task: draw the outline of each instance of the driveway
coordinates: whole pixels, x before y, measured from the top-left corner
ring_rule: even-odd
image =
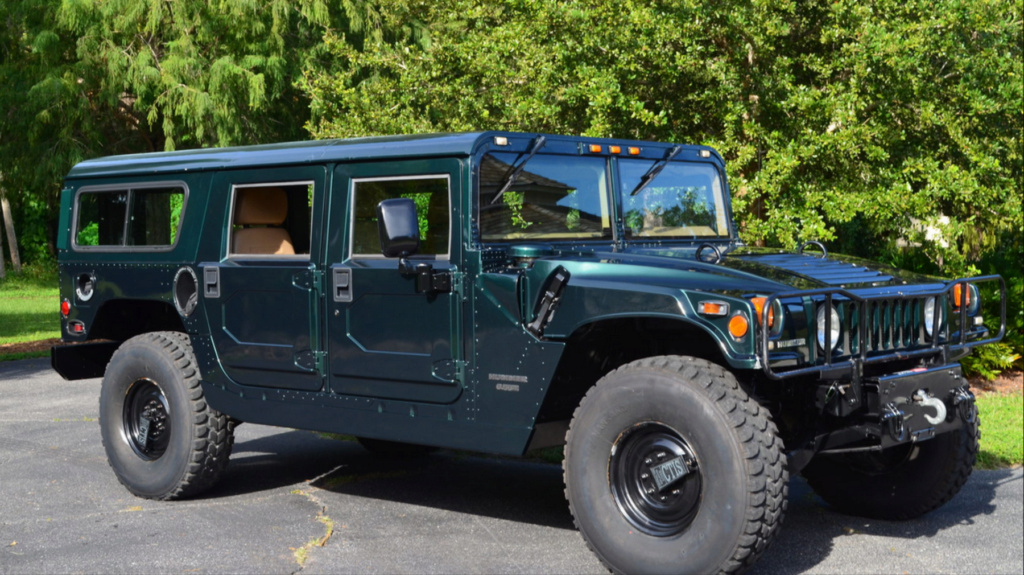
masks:
[[[239,427],[231,463],[218,487],[197,500],[163,503],[135,498],[119,485],[106,463],[96,419],[100,380],[63,382],[45,359],[0,363],[0,573],[135,572],[166,573],[292,573],[297,571],[335,573],[606,573],[575,531],[562,492],[561,468],[555,465],[445,451],[414,459],[388,459],[369,454],[354,443],[324,438],[314,433],[246,424]],[[837,514],[825,508],[799,477],[791,482],[788,516],[781,535],[753,571],[762,574],[835,573],[1018,573],[1024,571],[1021,469],[975,472],[959,496],[944,507],[920,519],[906,522],[871,521]]]

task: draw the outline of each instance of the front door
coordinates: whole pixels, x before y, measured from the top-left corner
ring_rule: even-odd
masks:
[[[226,211],[221,261],[201,266],[201,279],[210,322],[211,336],[224,371],[236,382],[243,385],[313,391],[321,389],[323,379],[318,369],[320,296],[316,263],[323,252],[311,243],[312,231],[320,221],[311,207],[323,197],[327,173],[325,167],[302,167],[285,169],[223,172],[214,177],[213,185],[231,190]]]
[[[455,254],[462,252],[453,238],[452,200],[461,196],[461,164],[457,159],[379,163],[338,166],[335,173],[330,214],[327,281],[331,293],[327,294],[328,367],[330,391],[340,394],[435,403],[452,403],[460,395],[459,298],[453,290],[418,294],[415,275],[400,273],[397,258],[384,258],[381,254],[375,207],[384,199],[403,197],[415,200],[419,216],[421,241],[419,252],[408,259],[413,264],[428,263],[436,274],[453,274],[457,269]]]

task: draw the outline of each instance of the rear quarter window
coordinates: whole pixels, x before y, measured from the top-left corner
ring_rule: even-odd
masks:
[[[86,187],[81,189],[76,196],[73,232],[73,248],[80,250],[128,251],[170,249],[176,244],[180,231],[187,195],[186,184],[177,182],[131,186],[109,187]]]

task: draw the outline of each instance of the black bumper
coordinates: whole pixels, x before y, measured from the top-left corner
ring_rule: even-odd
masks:
[[[106,366],[120,342],[114,341],[104,341],[100,342],[87,342],[69,345],[60,345],[51,347],[51,364],[54,370],[67,380],[75,380],[100,377],[104,374]]]

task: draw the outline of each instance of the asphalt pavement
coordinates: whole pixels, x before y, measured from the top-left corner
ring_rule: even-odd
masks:
[[[219,485],[199,499],[164,503],[135,498],[120,485],[105,461],[97,420],[100,380],[66,382],[50,370],[48,359],[0,363],[0,573],[606,573],[575,531],[562,492],[561,468],[557,465],[444,451],[415,459],[384,458],[367,453],[355,443],[324,438],[314,433],[247,424],[239,426],[231,462]],[[780,537],[755,567],[757,574],[840,573],[1024,573],[1022,470],[976,471],[960,494],[941,509],[909,522],[871,521],[831,512],[798,477],[791,481],[788,514]]]

